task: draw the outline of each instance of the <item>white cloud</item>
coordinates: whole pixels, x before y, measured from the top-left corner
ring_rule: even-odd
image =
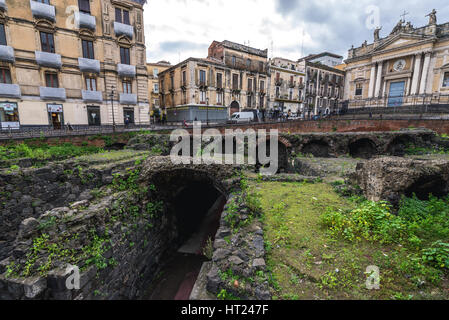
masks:
[[[446,0],[429,0],[425,3],[418,0],[396,0],[395,2],[384,0],[373,1],[369,0],[324,0],[318,1],[308,0],[150,0],[145,7],[145,26],[147,49],[147,60],[153,62],[161,60],[168,60],[173,64],[190,57],[206,58],[207,48],[213,40],[228,40],[240,43],[250,42],[250,46],[262,49],[269,48],[269,56],[280,56],[294,60],[301,57],[301,48],[304,47],[304,55],[324,51],[329,51],[344,55],[352,44],[359,46],[365,39],[372,41],[372,31],[365,27],[366,15],[365,11],[366,7],[374,4],[379,6],[383,28],[382,33],[385,37],[397,21],[404,8],[411,13],[408,17],[416,27],[425,24],[425,13],[435,7],[439,12],[439,23],[449,20],[449,7]]]

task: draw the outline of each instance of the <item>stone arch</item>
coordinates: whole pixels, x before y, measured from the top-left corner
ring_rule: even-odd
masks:
[[[376,145],[373,141],[373,140],[367,138],[364,138],[356,140],[355,141],[349,144],[349,151],[350,155],[354,158],[358,158],[369,159],[376,155],[377,155],[377,149]]]
[[[414,193],[420,200],[428,200],[430,194],[437,197],[445,197],[448,193],[448,182],[439,174],[430,174],[432,175],[421,176],[403,192],[406,197],[412,197]]]
[[[302,146],[301,151],[304,154],[311,154],[315,157],[319,157],[326,158],[330,157],[330,146],[326,141],[322,140],[312,140]]]
[[[386,151],[387,154],[392,156],[396,156],[403,157],[405,154],[406,149],[408,144],[412,141],[411,137],[403,135],[404,136],[399,136],[394,138],[388,145]]]

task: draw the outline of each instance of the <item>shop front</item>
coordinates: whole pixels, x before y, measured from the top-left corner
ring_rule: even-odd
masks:
[[[63,107],[63,105],[61,104],[47,104],[48,117],[50,126],[55,130],[61,130],[64,124]]]
[[[1,103],[0,104],[0,118],[1,130],[15,130],[20,129],[20,124],[18,111],[18,107],[17,103],[11,102],[3,102]]]

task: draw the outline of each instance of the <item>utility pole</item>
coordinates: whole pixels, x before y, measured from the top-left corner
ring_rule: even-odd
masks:
[[[111,95],[110,93],[112,107],[112,111],[113,125],[113,130],[114,134],[116,130],[115,122],[114,105],[114,96],[115,92],[114,89],[116,88],[112,87],[111,88]]]
[[[207,103],[206,109],[207,107],[207,128],[209,125],[209,119],[208,115],[209,105],[209,99],[207,96],[206,101],[206,105]]]

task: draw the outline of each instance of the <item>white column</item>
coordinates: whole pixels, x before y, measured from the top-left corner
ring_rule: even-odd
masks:
[[[421,71],[421,58],[422,54],[417,54],[415,58],[414,71],[413,75],[411,91],[411,95],[414,95],[418,93],[418,84]]]
[[[426,92],[426,87],[428,74],[429,70],[430,62],[430,53],[426,53],[424,61],[423,69],[421,79],[419,94],[425,94]]]
[[[374,95],[377,99],[379,97],[380,93],[381,86],[382,82],[382,75],[383,63],[382,61],[378,63],[378,67],[376,83],[375,91]]]
[[[374,90],[375,80],[376,72],[375,74],[376,68],[376,64],[373,64],[371,68],[371,70],[369,86],[368,98],[372,98],[374,95]]]

